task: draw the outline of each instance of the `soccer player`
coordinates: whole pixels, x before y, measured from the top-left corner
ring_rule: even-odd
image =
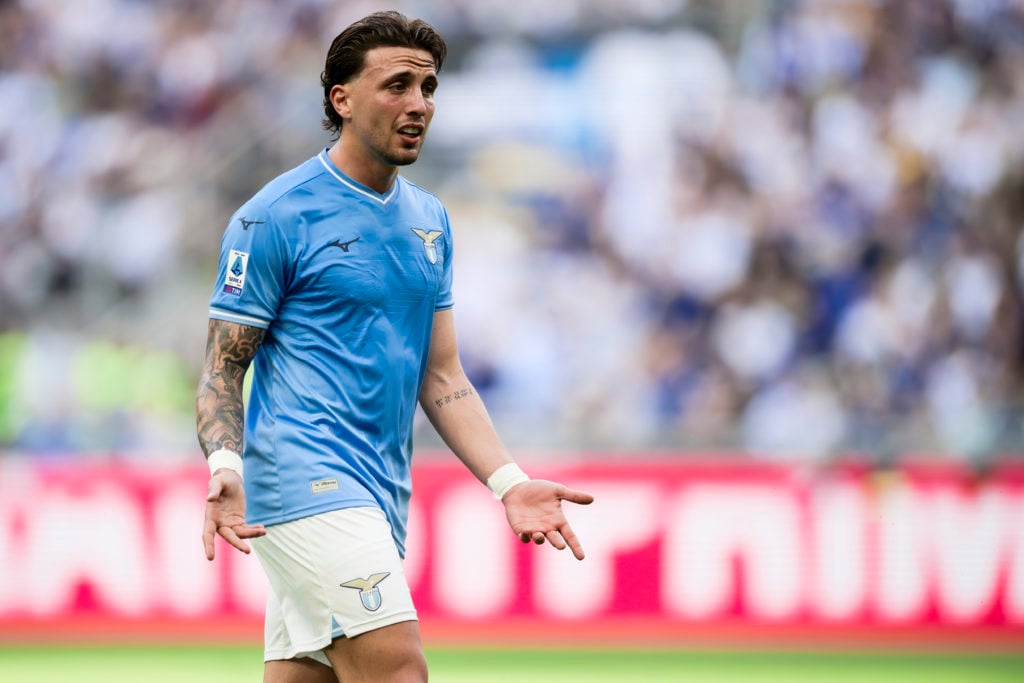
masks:
[[[254,547],[268,578],[264,680],[270,683],[360,681],[418,682],[428,679],[416,616],[402,568],[410,483],[413,417],[417,401],[452,451],[502,501],[511,530],[524,542],[547,543],[583,559],[584,553],[561,508],[562,500],[589,505],[593,496],[547,481],[529,479],[505,450],[459,361],[452,312],[452,236],[446,211],[437,198],[398,176],[397,169],[417,159],[434,112],[434,94],[447,46],[428,23],[381,11],[350,25],[333,40],[323,73],[325,127],[337,134],[335,144],[267,184],[232,216],[222,241],[219,270],[210,306],[207,351],[197,396],[197,432],[211,471],[203,535],[206,557],[213,559],[216,534],[244,553]],[[255,366],[248,411],[243,417],[242,379],[251,361]]]

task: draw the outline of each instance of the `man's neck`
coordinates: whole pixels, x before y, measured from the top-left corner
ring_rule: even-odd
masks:
[[[328,156],[338,169],[349,177],[381,194],[385,194],[392,186],[399,170],[393,166],[388,166],[354,153],[342,144],[343,137],[339,139],[328,151]]]

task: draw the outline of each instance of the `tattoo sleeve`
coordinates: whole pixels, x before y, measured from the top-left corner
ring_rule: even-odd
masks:
[[[263,339],[265,331],[260,328],[211,319],[209,323],[205,361],[197,392],[196,408],[197,430],[199,442],[206,456],[219,449],[224,448],[241,453],[244,418],[243,385],[246,371]]]

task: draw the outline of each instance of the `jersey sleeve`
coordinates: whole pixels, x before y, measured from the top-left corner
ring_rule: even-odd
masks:
[[[443,221],[444,237],[446,244],[446,251],[440,281],[438,295],[435,301],[435,310],[442,310],[452,308],[454,304],[452,290],[453,270],[453,252],[454,248],[450,223],[447,212],[442,206],[441,210]]]
[[[209,318],[258,327],[266,329],[274,319],[281,299],[287,287],[288,246],[271,212],[265,208],[250,203],[242,207],[231,219],[223,235],[216,282],[210,301]]]

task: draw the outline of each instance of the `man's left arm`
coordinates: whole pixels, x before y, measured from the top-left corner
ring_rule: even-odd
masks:
[[[557,483],[517,476],[521,472],[500,440],[484,405],[466,375],[459,359],[452,310],[446,309],[435,313],[427,367],[420,395],[420,403],[435,429],[449,447],[474,475],[501,497],[509,524],[522,541],[541,544],[546,541],[558,549],[570,548],[577,559],[583,559],[584,551],[567,520],[561,506],[563,500],[580,504],[590,504],[594,499],[590,494],[569,489]]]

